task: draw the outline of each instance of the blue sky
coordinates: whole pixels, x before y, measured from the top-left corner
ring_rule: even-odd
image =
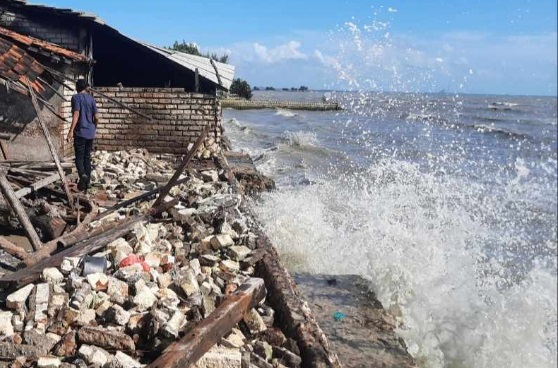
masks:
[[[454,92],[476,93],[557,95],[557,0],[522,0],[494,1],[466,0],[395,1],[333,0],[233,1],[215,0],[211,2],[170,0],[145,1],[44,0],[45,4],[89,11],[97,14],[111,25],[129,36],[164,46],[181,39],[197,43],[203,50],[230,53],[230,62],[237,67],[237,76],[247,80],[251,85],[283,87],[306,85],[315,89],[323,88],[407,91],[438,91],[443,89]]]

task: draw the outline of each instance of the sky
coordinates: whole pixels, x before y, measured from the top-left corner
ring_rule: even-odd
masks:
[[[161,46],[171,46],[176,40],[196,43],[201,50],[230,55],[230,63],[236,67],[236,77],[247,80],[252,86],[295,87],[304,85],[314,89],[341,89],[413,92],[417,91],[491,94],[542,95],[557,96],[557,0],[422,0],[377,1],[361,0],[278,0],[274,1],[238,0],[214,0],[210,2],[175,0],[94,1],[88,0],[42,0],[44,4],[93,12],[126,35]]]

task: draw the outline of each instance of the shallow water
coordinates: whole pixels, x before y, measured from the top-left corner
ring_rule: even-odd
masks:
[[[338,93],[333,95],[347,108],[341,112],[310,112],[281,110],[223,111],[224,128],[236,149],[243,149],[252,155],[259,169],[276,180],[279,189],[263,197],[257,208],[257,216],[293,271],[351,274],[357,273],[367,278],[381,302],[401,320],[402,326],[399,332],[421,365],[431,367],[556,367],[556,333],[557,109],[556,98],[535,97],[411,94]],[[320,100],[322,93],[269,92],[256,94],[255,98]]]

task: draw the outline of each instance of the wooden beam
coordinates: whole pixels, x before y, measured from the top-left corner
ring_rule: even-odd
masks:
[[[158,207],[169,192],[171,188],[175,186],[180,176],[192,158],[203,142],[208,132],[208,126],[205,126],[202,132],[195,143],[192,148],[187,154],[175,172],[173,176],[169,181],[163,188],[158,197],[155,201],[152,207]]]
[[[5,144],[4,140],[0,140],[0,147],[4,160],[8,160],[9,158],[8,149],[6,143]]]
[[[60,176],[59,174],[53,174],[38,181],[30,185],[15,192],[15,195],[19,198],[23,197],[34,192],[35,192],[40,189],[59,180]]]
[[[22,248],[14,244],[1,235],[0,237],[0,248],[9,254],[23,260],[30,254],[27,252]]]
[[[39,105],[37,101],[36,95],[30,84],[28,84],[28,87],[32,102],[37,115],[39,124],[42,130],[47,142],[50,151],[53,159],[56,165],[57,170],[64,187],[68,200],[70,208],[73,210],[74,208],[73,197],[70,191],[68,183],[65,176],[64,171],[61,165],[59,157],[53,142],[51,138],[50,133],[47,127],[42,118],[42,114]]]
[[[0,172],[0,190],[8,203],[13,210],[16,214],[20,223],[24,229],[30,241],[32,246],[35,251],[41,248],[42,243],[37,234],[24,208],[19,201],[9,182],[6,177],[6,172]]]
[[[197,67],[195,70],[195,92],[198,93],[199,91],[200,84],[199,81],[199,70]]]
[[[136,196],[132,198],[121,202],[117,204],[103,212],[99,213],[92,221],[97,221],[119,210],[120,209],[128,206],[139,201],[146,199],[156,194],[161,192],[165,187],[158,187],[145,193],[143,193]],[[186,182],[191,178],[187,177],[177,181],[174,185],[178,185]]]
[[[122,223],[117,227],[104,233],[91,238],[61,252],[49,257],[44,257],[34,265],[4,276],[0,280],[0,285],[8,285],[14,282],[18,288],[38,280],[43,270],[48,267],[59,267],[65,257],[80,257],[99,250],[111,242],[129,233],[137,223],[144,221],[149,217],[145,215],[141,215],[130,219]]]
[[[187,332],[183,338],[167,347],[160,357],[146,367],[148,368],[176,368],[189,367],[196,362],[216,343],[233,328],[236,324],[242,320],[244,315],[264,298],[266,293],[263,279],[257,278],[251,278],[237,289],[234,294],[227,297],[225,301],[206,318],[193,328]]]

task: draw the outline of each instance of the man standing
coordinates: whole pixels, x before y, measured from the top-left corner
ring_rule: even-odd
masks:
[[[83,78],[76,81],[76,87],[77,93],[73,95],[71,100],[72,112],[72,124],[66,140],[70,142],[73,137],[74,142],[75,162],[79,177],[78,189],[85,192],[89,187],[91,172],[91,153],[96,131],[96,127],[99,121],[96,103],[92,95],[90,94],[89,85]]]

